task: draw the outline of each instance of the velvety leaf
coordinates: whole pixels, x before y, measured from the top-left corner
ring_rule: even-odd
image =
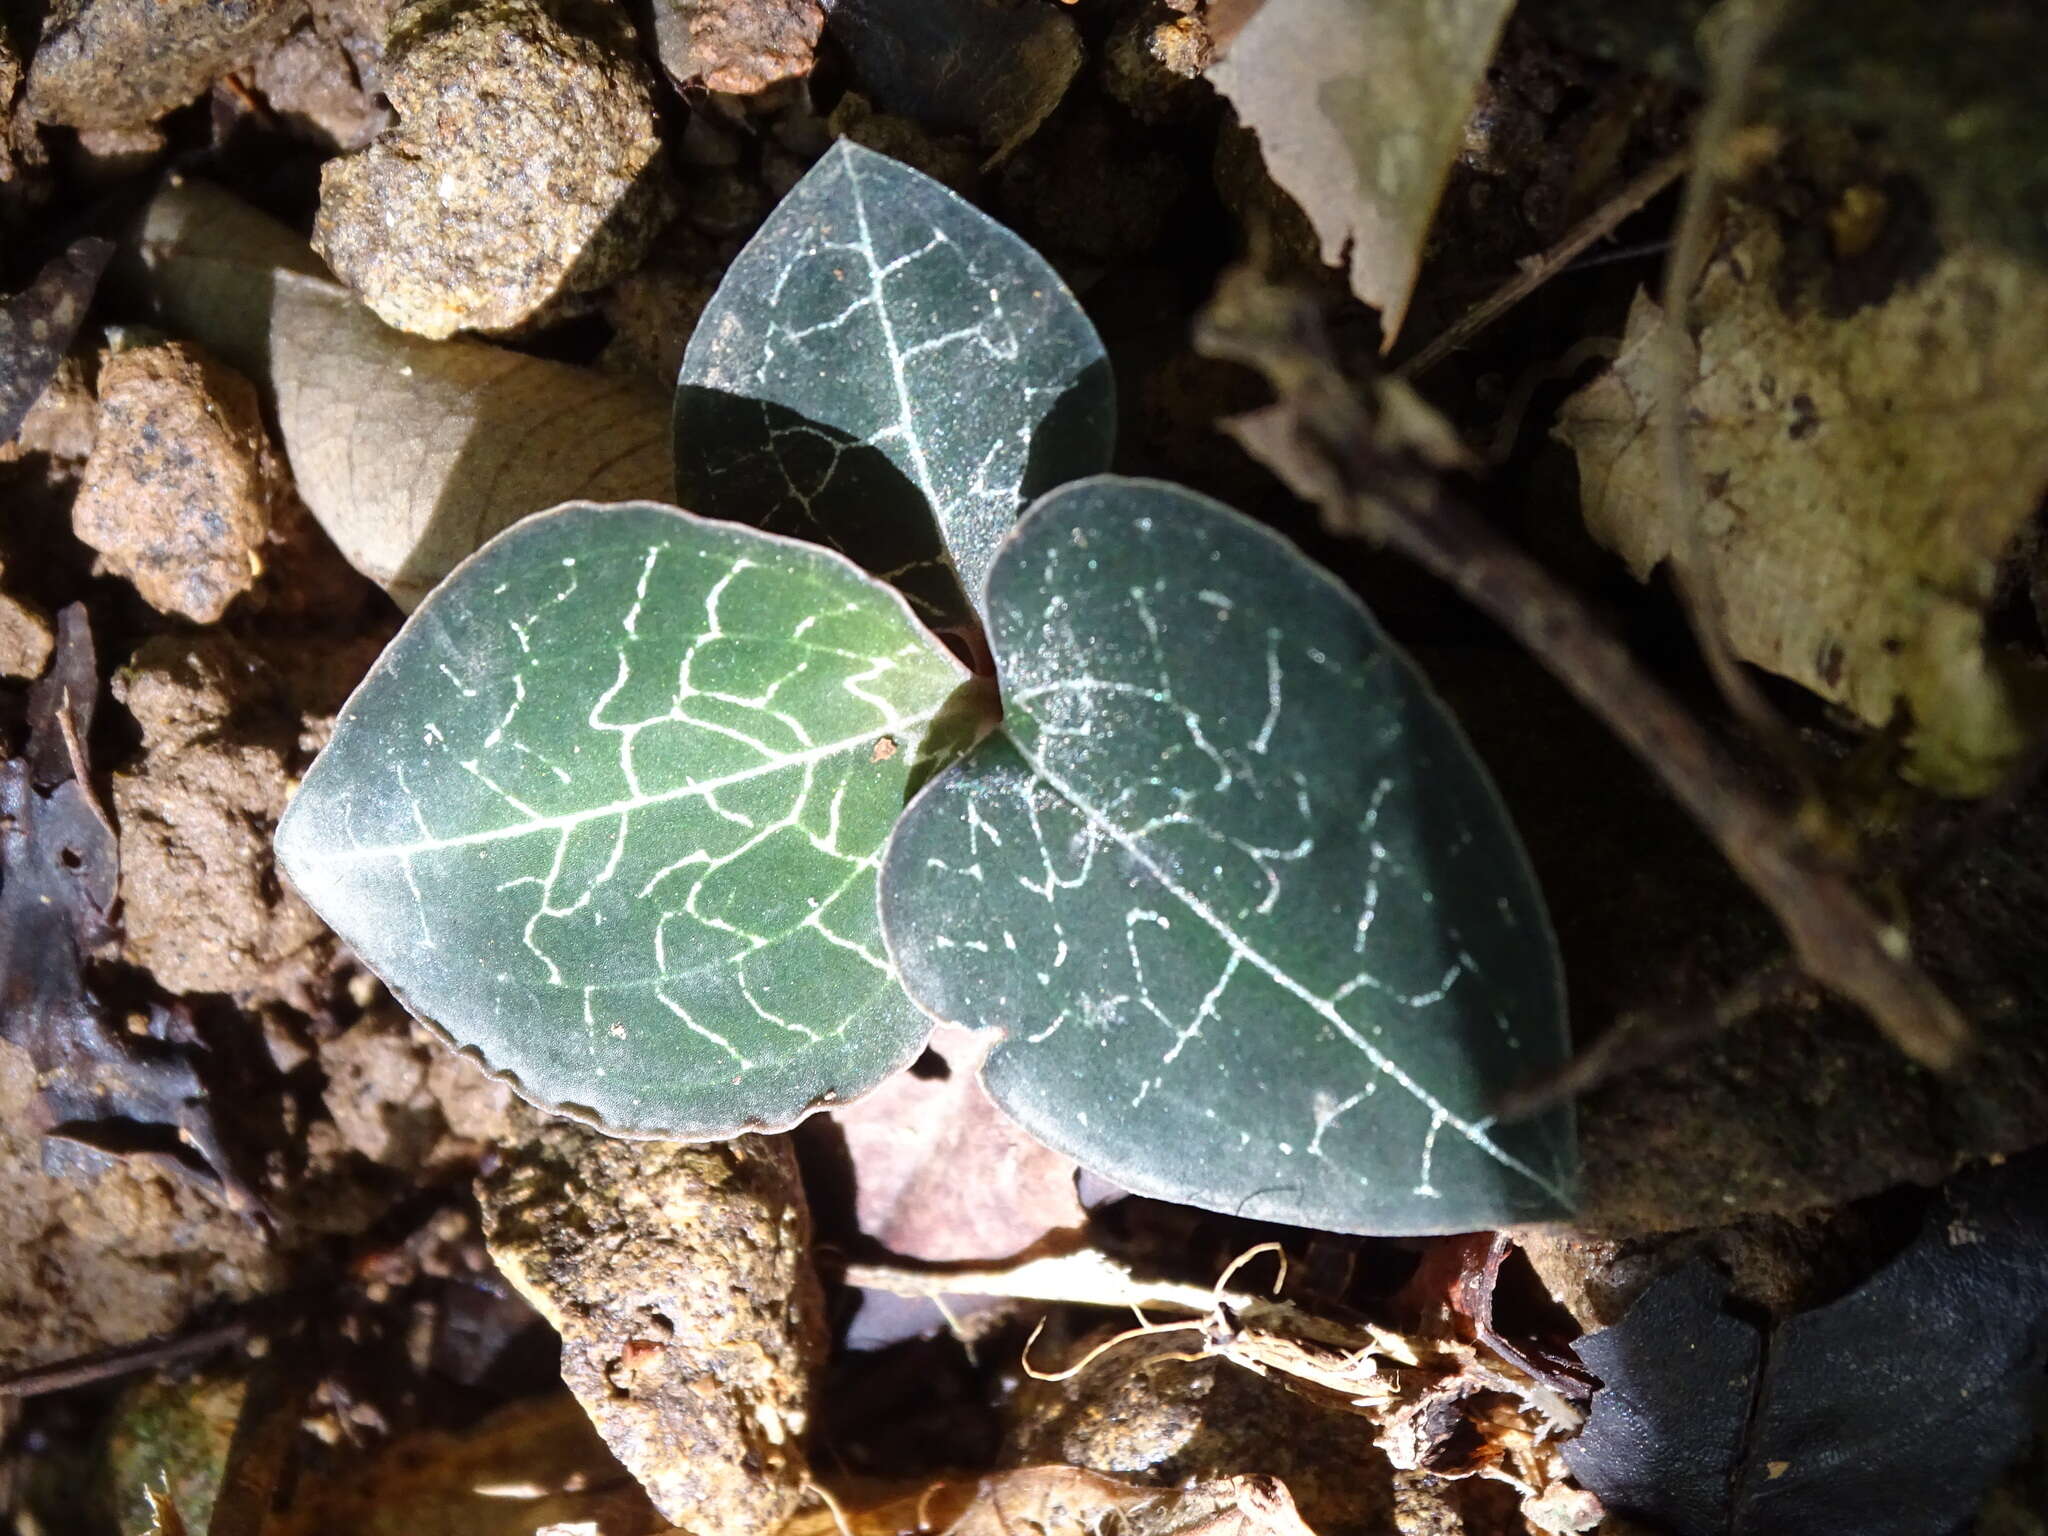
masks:
[[[1211,500],[1160,483],[1099,477],[1048,495],[1020,523],[990,572],[988,621],[1007,706],[1002,728],[928,786],[905,814],[883,867],[883,928],[908,990],[938,1018],[1004,1033],[984,1072],[991,1094],[1041,1140],[1142,1194],[1327,1229],[1390,1232],[1466,1231],[1564,1211],[1576,1167],[1569,1116],[1495,1126],[1488,1106],[1507,1085],[1562,1058],[1565,1040],[1559,967],[1540,895],[1493,787],[1450,717],[1356,599],[1276,536]]]
[[[45,265],[28,289],[0,303],[0,445],[10,441],[54,375],[82,320],[114,247],[103,239],[78,240],[64,253]]]
[[[1257,135],[1270,173],[1307,213],[1332,266],[1348,260],[1353,293],[1382,312],[1383,331],[1389,343],[1398,332],[1415,285],[1428,230],[1512,0],[1431,0],[1427,3],[1384,4],[1374,0],[1270,0],[1238,30],[1210,77]]]
[[[878,853],[911,783],[921,737],[963,674],[892,592],[824,549],[651,505],[577,505],[525,520],[483,549],[423,603],[352,698],[278,829],[277,854],[296,887],[410,1007],[546,1104],[577,1110],[613,1130],[704,1139],[792,1123],[822,1100],[855,1096],[913,1056],[928,1027],[902,996],[880,946],[874,898]]]
[[[2048,1162],[2039,1153],[1954,1180],[1913,1245],[1852,1295],[1780,1324],[1769,1336],[1721,1309],[1728,1284],[1699,1260],[1658,1280],[1619,1324],[1581,1340],[1577,1353],[1603,1380],[1584,1432],[1565,1448],[1573,1473],[1610,1508],[1676,1536],[1941,1536],[1959,1529],[2027,1435],[2048,1357]]]
[[[926,615],[952,621],[967,614],[961,594],[978,595],[995,547],[1036,493],[1108,466],[1114,403],[1107,359],[1092,326],[1055,272],[1022,241],[934,180],[843,140],[798,183],[732,265],[693,334],[675,405],[678,499],[693,510],[827,543],[902,586]],[[959,578],[945,568],[941,539]]]
[[[297,490],[348,561],[408,609],[488,538],[527,514],[576,498],[616,500],[665,496],[671,481],[664,401],[633,381],[468,340],[432,341],[387,327],[331,278],[299,237],[215,187],[190,178],[166,186],[147,208],[141,241],[153,299],[166,324],[231,362],[269,392]]]

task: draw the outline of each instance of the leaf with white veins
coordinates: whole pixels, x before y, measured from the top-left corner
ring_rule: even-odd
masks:
[[[872,151],[842,140],[795,186],[732,265],[691,337],[678,389],[675,424],[678,500],[699,511],[826,543],[899,584],[928,617],[954,621],[968,613],[963,593],[978,594],[995,547],[1038,492],[1108,467],[1113,430],[1113,396],[1107,359],[1093,327],[1052,268],[1023,241],[934,180]]]
[[[994,1098],[1043,1142],[1142,1194],[1331,1230],[1424,1233],[1490,1228],[1567,1210],[1576,1162],[1569,1114],[1495,1125],[1488,1106],[1505,1087],[1562,1059],[1566,1046],[1560,971],[1542,900],[1495,790],[1452,719],[1355,598],[1278,537],[1208,498],[1158,483],[1099,477],[1049,494],[1021,522],[991,568],[986,612],[1007,706],[1002,728],[929,784],[903,816],[882,868],[883,931],[908,991],[939,1019],[1003,1031],[983,1075]]]
[[[754,1128],[785,1128],[821,1102],[857,1096],[913,1056],[930,1027],[901,993],[880,944],[874,887],[881,848],[914,780],[921,739],[964,674],[895,595],[839,556],[807,544],[653,505],[584,503],[526,519],[491,542],[426,599],[350,701],[277,831],[278,857],[297,888],[414,1011],[515,1080],[526,1095],[624,1133],[710,1139]]]

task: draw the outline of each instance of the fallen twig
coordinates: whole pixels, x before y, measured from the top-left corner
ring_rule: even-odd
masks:
[[[1692,160],[1689,148],[1674,153],[1639,173],[1546,251],[1524,262],[1514,277],[1466,311],[1459,319],[1393,370],[1396,377],[1414,379],[1436,366],[1530,295],[1570,266],[1578,257],[1683,176]]]
[[[1504,1121],[1539,1114],[1576,1100],[1622,1074],[1658,1066],[1689,1047],[1701,1043],[1771,1003],[1786,1000],[1808,984],[1808,977],[1788,960],[1781,957],[1709,1003],[1672,1013],[1628,1013],[1554,1071],[1517,1087],[1501,1098],[1494,1110]]]
[[[1762,799],[1740,777],[1702,728],[1548,572],[1501,537],[1446,485],[1443,469],[1458,461],[1447,430],[1399,380],[1381,380],[1368,401],[1335,365],[1312,302],[1242,271],[1227,278],[1201,325],[1198,344],[1211,355],[1239,361],[1267,375],[1278,403],[1229,425],[1241,442],[1299,495],[1317,506],[1331,531],[1394,547],[1438,575],[1518,639],[1660,777],[1776,915],[1806,973],[1860,1005],[1912,1058],[1935,1068],[1954,1064],[1969,1036],[1962,1016],[1914,963],[1905,933],[1880,918],[1850,884],[1844,869],[1793,820]]]
[[[1786,0],[1726,0],[1715,12],[1709,45],[1710,89],[1696,129],[1693,153],[1663,284],[1663,323],[1659,333],[1655,428],[1672,524],[1675,584],[1697,642],[1720,691],[1735,714],[1769,748],[1812,799],[1813,778],[1792,734],[1747,674],[1726,636],[1719,576],[1705,545],[1703,488],[1687,435],[1687,399],[1697,381],[1698,363],[1690,335],[1691,298],[1709,257],[1711,236],[1718,223],[1726,159],[1748,115],[1758,60],[1783,17]]]
[[[247,1317],[184,1334],[158,1337],[59,1362],[0,1375],[0,1399],[32,1397],[89,1385],[173,1364],[190,1361],[241,1344],[252,1334],[254,1323]]]

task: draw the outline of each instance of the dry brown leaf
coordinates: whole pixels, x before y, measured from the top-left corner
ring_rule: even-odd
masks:
[[[1081,1229],[1087,1220],[1076,1189],[1077,1164],[1035,1140],[997,1107],[980,1082],[980,1069],[993,1040],[956,1025],[935,1030],[926,1059],[829,1117],[843,1137],[854,1181],[856,1218],[862,1234],[900,1258],[933,1263],[999,1263]],[[869,1290],[848,1329],[848,1343],[864,1350],[934,1333],[944,1326],[960,1330],[969,1318],[996,1305],[991,1300],[951,1291],[916,1299]]]
[[[1175,1489],[1140,1486],[1070,1466],[1038,1466],[1019,1469],[983,1479],[974,1501],[944,1536],[1099,1536],[1109,1516],[1117,1516],[1124,1536],[1311,1536],[1284,1484],[1271,1477],[1241,1476]]]
[[[1386,4],[1376,0],[1269,0],[1239,31],[1209,75],[1258,137],[1270,173],[1307,213],[1332,266],[1348,260],[1352,291],[1381,312],[1385,343],[1392,345],[1412,295],[1423,245],[1475,97],[1512,0],[1433,0],[1427,4]]]
[[[929,1044],[946,1066],[946,1076],[901,1072],[858,1101],[831,1113],[846,1141],[856,1181],[856,1210],[861,1232],[898,1256],[932,1262],[994,1262],[1015,1257],[1057,1232],[1080,1228],[1087,1219],[1075,1189],[1076,1164],[1033,1139],[999,1110],[981,1085],[979,1074],[991,1040],[964,1028],[949,1026],[935,1030]]]
[[[1722,626],[1737,653],[1883,726],[1901,703],[1912,713],[1912,771],[1932,788],[1966,794],[1990,790],[2030,737],[2014,682],[1984,650],[1983,618],[2000,556],[2036,508],[2048,479],[2048,279],[2007,257],[1969,247],[1948,253],[1924,279],[1840,320],[1817,310],[1787,314],[1778,297],[1785,247],[1769,213],[1738,205],[1694,301],[1686,441],[1702,492],[1700,544],[1720,597]],[[1585,516],[1595,536],[1625,558],[1639,579],[1688,545],[1666,511],[1673,503],[1654,431],[1663,313],[1639,294],[1615,365],[1565,403],[1556,434],[1578,454]]]
[[[523,516],[572,499],[667,501],[672,495],[668,401],[647,385],[470,341],[431,341],[387,328],[326,274],[306,246],[287,230],[207,184],[184,180],[160,192],[146,215],[141,246],[155,300],[166,326],[207,346],[269,388],[298,492],[346,558],[408,610],[478,545]]]
[[[165,1491],[153,1488],[145,1491],[151,1510],[151,1522],[149,1528],[149,1536],[185,1536],[187,1528],[176,1506]]]

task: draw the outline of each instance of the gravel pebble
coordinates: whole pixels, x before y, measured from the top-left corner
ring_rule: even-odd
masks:
[[[558,297],[601,288],[636,265],[669,209],[650,76],[639,60],[625,10],[607,0],[419,0],[398,12],[386,41],[386,91],[400,121],[367,149],[326,163],[313,245],[338,275],[390,326],[441,339],[463,329],[500,332],[517,328]]]
[[[303,0],[59,0],[51,8],[30,65],[23,106],[30,119],[85,129],[122,129],[147,124],[195,99],[217,78],[251,59],[303,14]]]
[[[102,567],[129,580],[155,609],[200,623],[214,623],[259,574],[280,472],[263,430],[256,392],[246,380],[188,344],[172,343],[113,354],[101,367],[95,439],[73,510],[73,528],[80,540],[100,552]]]

